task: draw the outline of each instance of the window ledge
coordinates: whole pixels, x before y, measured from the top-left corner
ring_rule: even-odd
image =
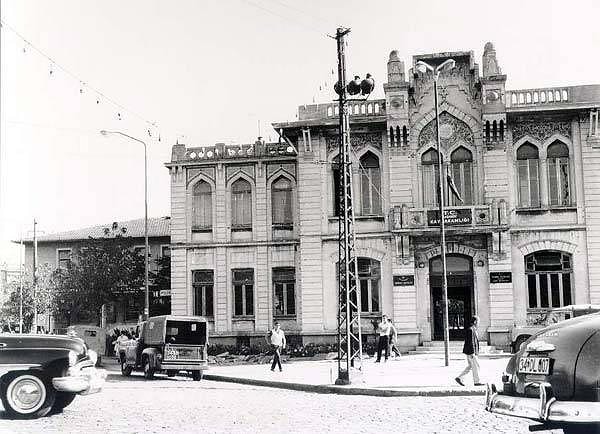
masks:
[[[232,317],[232,321],[248,321],[252,320],[253,321],[255,320],[255,316],[253,315],[250,315],[246,316],[234,316]]]
[[[291,314],[283,315],[285,314],[280,315],[276,314],[275,313],[274,318],[278,319],[287,320],[297,320],[297,316],[295,314],[289,315]]]
[[[354,217],[355,221],[358,220],[363,220],[361,221],[369,220],[384,221],[385,217],[382,215],[355,215]],[[340,217],[341,216],[328,216],[328,220],[331,221],[338,221]]]
[[[252,232],[252,227],[232,227],[231,230],[233,232]]]
[[[191,232],[206,233],[212,232],[212,227],[195,227],[193,226],[191,230],[193,231]]]
[[[555,212],[574,211],[578,210],[576,205],[567,205],[565,206],[549,206],[533,208],[517,208],[515,213],[532,214],[539,214],[547,212]]]

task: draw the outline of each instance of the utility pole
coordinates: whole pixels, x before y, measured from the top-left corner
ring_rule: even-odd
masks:
[[[20,294],[19,313],[19,333],[23,335],[23,258],[24,254],[23,249],[23,238],[21,232],[20,245],[20,255],[19,278],[19,290]]]
[[[33,256],[33,303],[34,308],[33,321],[32,327],[35,335],[37,332],[38,311],[36,299],[37,291],[37,237],[36,230],[37,222],[34,217],[33,236],[33,245],[34,249]]]
[[[362,370],[362,345],[359,300],[359,294],[357,288],[358,273],[357,260],[355,253],[355,241],[352,188],[352,175],[350,157],[349,117],[346,105],[346,87],[345,42],[344,38],[351,30],[339,27],[336,32],[338,63],[339,127],[339,174],[340,178],[338,195],[340,204],[339,227],[338,299],[338,377],[335,383],[341,385],[350,384],[350,368],[355,366],[356,360],[361,364],[357,367]]]

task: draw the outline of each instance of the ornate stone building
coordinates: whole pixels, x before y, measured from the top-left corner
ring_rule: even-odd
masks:
[[[456,52],[414,56],[408,72],[394,50],[389,56],[385,99],[350,102],[352,162],[363,333],[373,334],[372,320],[384,313],[393,317],[405,348],[442,338],[438,195],[436,187],[438,176],[432,73],[419,73],[414,66],[419,59],[435,66],[452,57],[457,65],[439,76],[440,132],[444,175],[450,174],[461,197],[445,191],[448,258],[448,284],[451,338],[460,338],[466,317],[480,315],[482,337],[494,345],[505,346],[545,319],[548,308],[575,303],[600,303],[600,269],[589,266],[600,254],[600,176],[599,85],[517,90],[508,90],[493,46],[490,42],[484,48],[481,74],[472,52]],[[303,341],[334,340],[337,324],[336,276],[338,215],[337,104],[299,106],[298,121],[273,124],[282,137],[281,143],[228,146],[222,144],[200,147],[174,146],[170,169],[172,188],[172,310],[178,314],[202,314],[211,318],[215,337],[246,342],[261,338],[273,319],[278,317],[289,334],[301,336]]]

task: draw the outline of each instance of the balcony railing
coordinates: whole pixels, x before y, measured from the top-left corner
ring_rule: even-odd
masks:
[[[503,225],[507,224],[506,219],[506,205],[504,201],[497,203],[495,201],[491,204],[486,205],[458,206],[448,207],[444,209],[444,220],[446,227],[468,227],[473,228]],[[410,208],[405,205],[392,208],[391,230],[396,231],[418,229],[439,228],[440,224],[440,216],[438,208]]]
[[[348,101],[347,107],[350,117],[358,117],[381,116],[386,114],[385,109],[385,102],[384,98],[379,100],[363,101]],[[298,115],[299,120],[334,118],[339,116],[339,105],[336,103],[327,103],[325,104],[316,104],[300,106],[298,111],[299,117]]]
[[[563,104],[571,102],[570,88],[565,87],[560,87],[556,88],[544,88],[507,91],[506,104],[507,107],[516,107],[539,106],[558,104]]]
[[[260,143],[233,145],[219,144],[207,146],[186,148],[183,160],[210,160],[233,159],[241,159],[265,157],[292,156],[297,156],[293,147],[285,143]]]

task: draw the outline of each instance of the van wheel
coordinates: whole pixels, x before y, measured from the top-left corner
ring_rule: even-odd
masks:
[[[0,397],[3,405],[7,413],[13,417],[30,418],[42,417],[48,414],[54,405],[56,397],[56,392],[49,380],[36,373],[22,373],[9,378],[3,385],[0,391]]]
[[[172,370],[167,370],[167,375],[168,377],[172,377],[176,376],[176,375],[178,371]]]
[[[192,371],[192,375],[193,381],[201,381],[203,376],[202,371]]]
[[[150,366],[150,362],[149,358],[145,358],[144,363],[144,375],[145,379],[150,380],[152,380],[154,377],[154,369]]]
[[[127,376],[126,377],[131,375],[133,368],[132,366],[128,366],[123,359],[121,362],[121,372],[123,376]]]

